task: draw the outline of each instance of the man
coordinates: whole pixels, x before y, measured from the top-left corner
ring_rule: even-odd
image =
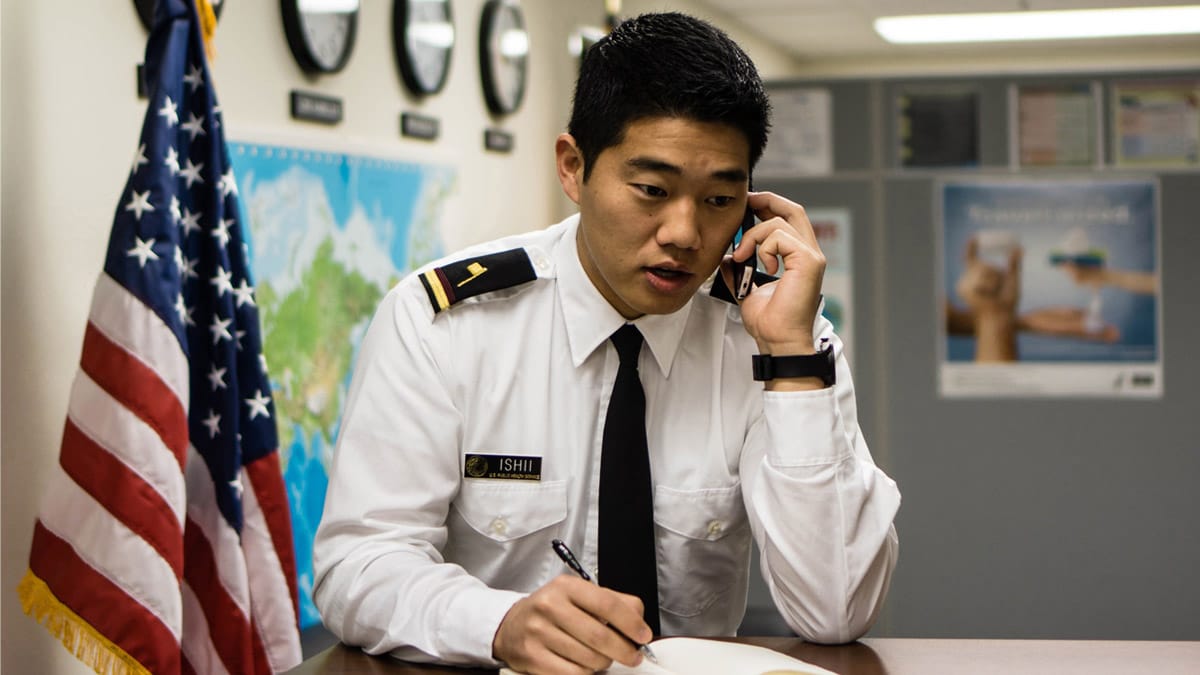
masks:
[[[401,282],[384,300],[363,342],[342,426],[315,552],[315,598],[327,627],[349,644],[414,660],[495,666],[499,661],[527,673],[587,673],[642,658],[634,646],[660,634],[733,635],[744,612],[751,544],[758,544],[772,597],[790,626],[807,640],[853,641],[870,627],[885,596],[898,549],[892,520],[900,502],[896,484],[874,466],[860,431],[850,373],[831,325],[818,315],[824,261],[803,208],[774,194],[747,192],[750,172],[766,144],[769,104],[751,60],[723,33],[704,22],[678,14],[650,14],[627,21],[589,50],[582,64],[569,127],[555,142],[558,178],[580,214],[547,229],[483,244],[440,261]],[[749,205],[763,222],[746,231],[731,260],[758,257],[778,280],[755,287],[739,305],[710,296],[732,279],[726,253]],[[630,371],[645,402],[643,424],[608,424],[613,409],[625,410]],[[796,362],[817,375],[753,380],[751,356],[770,354],[781,372]],[[553,538],[567,542],[599,586],[569,573],[550,548]],[[626,438],[617,449],[643,446],[642,457],[610,455],[610,435]],[[631,574],[650,586],[618,593]],[[614,522],[631,523],[629,534],[613,530]]]

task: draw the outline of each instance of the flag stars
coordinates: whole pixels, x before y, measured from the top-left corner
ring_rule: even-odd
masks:
[[[222,248],[225,248],[230,240],[229,227],[236,222],[232,219],[222,219],[219,225],[216,226],[211,234],[213,237],[217,238]]]
[[[210,367],[210,371],[207,376],[208,379],[214,392],[219,389],[226,389],[227,387],[224,378],[228,368],[217,368],[214,362]]]
[[[252,398],[244,399],[244,401],[249,407],[249,419],[252,420],[261,415],[269,419],[270,415],[267,406],[271,401],[270,397],[264,395],[261,390],[256,390],[256,395]]]
[[[235,341],[236,347],[238,351],[242,351],[243,347],[241,341],[242,338],[246,335],[246,331],[242,330],[235,330]]]
[[[189,189],[197,182],[202,184],[205,182],[200,173],[205,163],[194,164],[189,157],[186,161],[186,166],[179,171],[179,175],[185,179]]]
[[[182,323],[186,326],[194,326],[195,322],[192,316],[193,310],[188,308],[181,293],[177,295],[177,299],[174,307]]]
[[[199,212],[192,213],[188,208],[184,207],[182,216],[180,218],[180,223],[184,229],[183,233],[186,238],[190,233],[200,231],[201,227],[199,223],[202,214]]]
[[[231,290],[236,297],[236,306],[240,307],[244,304],[248,303],[252,306],[257,306],[253,298],[254,288],[250,286],[244,277],[239,286]]]
[[[242,481],[239,479],[235,479],[228,482],[229,487],[236,495],[238,499],[241,499],[244,491],[244,487]],[[240,442],[240,434],[239,436],[239,444]]]
[[[139,267],[144,269],[145,265],[148,260],[158,260],[159,258],[152,248],[156,240],[152,238],[145,240],[135,237],[135,246],[126,252],[127,256],[137,258],[139,263]]]
[[[172,195],[171,202],[169,210],[174,222],[178,224],[182,217],[180,209],[181,205],[176,195]]]
[[[219,266],[218,265],[215,276],[210,279],[210,283],[216,287],[217,296],[222,297],[225,293],[234,291],[231,281],[232,273]]]
[[[147,190],[141,193],[133,191],[130,202],[125,207],[125,211],[133,211],[136,218],[139,222],[144,212],[152,212],[156,210],[149,202],[151,191]]]
[[[203,82],[203,70],[197,65],[190,66],[187,74],[183,77],[183,81],[189,85],[193,94]]]
[[[142,143],[138,148],[134,158],[131,170],[131,175],[136,175],[137,172],[141,165],[150,163],[145,154],[146,148],[146,144]]]
[[[221,416],[214,411],[210,410],[210,415],[201,423],[209,429],[210,439],[214,438],[219,432],[219,428]]]
[[[233,319],[221,319],[219,315],[214,314],[212,324],[208,327],[212,335],[214,345],[218,344],[222,339],[228,340],[232,340],[233,338],[228,329]]]
[[[265,354],[260,352],[258,359],[261,371],[265,376],[268,372],[268,366]]]
[[[181,124],[181,128],[187,131],[190,136],[190,140],[195,140],[197,135],[205,135],[206,133],[203,129],[203,118],[196,117],[194,113],[189,112],[189,118],[187,122]]]
[[[177,108],[177,104],[168,96],[164,96],[165,101],[162,107],[158,110],[158,114],[165,118],[168,129],[179,122]]]
[[[184,258],[181,274],[184,280],[198,278],[198,273],[195,271],[198,264],[198,260],[194,258]]]
[[[232,168],[230,168],[221,177],[219,181],[218,186],[221,191],[223,199],[231,194],[238,195],[237,187]]]
[[[164,163],[169,169],[172,175],[179,175],[180,169],[178,151],[172,146],[168,148],[167,153],[164,159]]]

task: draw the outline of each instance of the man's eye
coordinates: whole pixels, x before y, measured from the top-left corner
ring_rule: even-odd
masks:
[[[709,202],[713,205],[719,207],[724,207],[732,204],[736,199],[732,196],[718,196],[709,198]]]
[[[656,186],[643,184],[639,184],[635,186],[649,197],[662,197],[667,195],[666,191]]]

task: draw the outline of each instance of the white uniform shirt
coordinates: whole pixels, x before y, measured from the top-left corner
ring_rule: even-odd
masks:
[[[625,322],[590,283],[576,254],[577,215],[548,229],[492,242],[455,255],[456,260],[523,246],[538,276],[533,282],[467,299],[436,315],[418,277],[412,274],[388,293],[363,340],[340,432],[322,519],[314,544],[315,600],[326,626],[346,643],[412,660],[494,665],[490,646],[499,624],[514,602],[567,570],[551,549],[552,538],[565,540],[583,565],[597,573],[598,488],[603,424],[619,360],[608,337]],[[787,622],[801,637],[824,642],[852,641],[868,629],[882,603],[896,559],[897,541],[892,522],[901,498],[894,482],[875,466],[860,432],[851,377],[830,323],[819,317],[816,338],[832,339],[837,357],[837,385],[819,391],[769,392],[750,375],[755,343],[742,326],[738,307],[700,293],[675,314],[643,316],[633,322],[646,337],[638,365],[646,396],[662,630],[664,634],[733,635],[744,614],[752,540],[757,543],[771,595]],[[465,477],[465,454],[540,457],[540,481]]]

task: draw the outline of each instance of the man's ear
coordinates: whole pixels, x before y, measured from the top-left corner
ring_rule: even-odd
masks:
[[[584,167],[584,158],[572,135],[563,132],[557,137],[555,145],[557,175],[565,194],[575,203],[579,205],[582,190]]]

